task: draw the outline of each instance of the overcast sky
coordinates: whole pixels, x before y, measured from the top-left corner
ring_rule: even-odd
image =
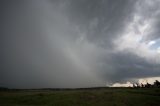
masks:
[[[0,0],[1,16],[0,20],[1,26],[1,52],[0,56],[1,58],[0,65],[1,63],[0,78],[0,86],[4,86],[14,88],[46,88],[53,87],[58,88],[69,87],[84,87],[103,86],[117,82],[122,83],[128,81],[135,81],[140,78],[156,77],[160,77],[160,0]]]

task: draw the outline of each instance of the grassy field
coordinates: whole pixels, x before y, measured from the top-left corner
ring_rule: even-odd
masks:
[[[160,88],[134,88],[103,88],[99,89],[90,89],[70,90],[62,90],[58,91],[54,90],[20,90],[16,91],[14,90],[0,91],[0,106],[160,106]]]

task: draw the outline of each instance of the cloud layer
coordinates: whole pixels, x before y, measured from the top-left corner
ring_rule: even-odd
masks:
[[[158,0],[142,0],[144,1],[136,0],[121,0],[117,1],[109,0],[36,0],[33,1],[29,0],[17,0],[13,1],[5,0],[1,2],[2,12],[1,10],[2,18],[1,20],[2,26],[1,30],[2,46],[1,64],[2,68],[0,72],[0,85],[16,88],[31,88],[58,87],[81,87],[104,86],[110,83],[132,81],[139,78],[150,77],[156,77],[160,76],[160,55],[159,51],[160,45],[160,1]]]

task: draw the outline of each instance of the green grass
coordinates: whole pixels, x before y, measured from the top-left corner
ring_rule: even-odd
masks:
[[[160,88],[148,88],[150,89],[144,88],[137,89],[129,88],[104,88],[102,89],[96,89],[76,90],[63,90],[59,91],[39,90],[33,90],[7,91],[0,91],[0,106],[160,106]]]

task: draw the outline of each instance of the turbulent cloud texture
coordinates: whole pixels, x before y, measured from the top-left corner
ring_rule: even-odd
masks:
[[[120,82],[133,81],[139,78],[154,77],[160,77],[160,4],[160,0],[13,0],[2,0],[1,3],[1,31],[2,45],[1,60],[0,81],[0,86],[4,86],[16,88],[40,88],[54,87],[58,88],[69,87],[81,87],[104,86],[111,83]]]

